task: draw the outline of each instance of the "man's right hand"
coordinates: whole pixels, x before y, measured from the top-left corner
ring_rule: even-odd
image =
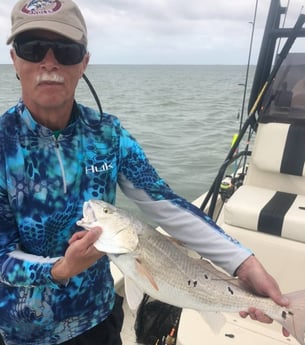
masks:
[[[51,271],[52,276],[55,281],[60,282],[65,281],[89,268],[91,266],[103,256],[106,254],[98,251],[93,245],[101,234],[102,230],[99,226],[88,231],[81,231],[74,234],[69,241],[69,246],[66,251],[64,257],[57,261],[54,265]]]

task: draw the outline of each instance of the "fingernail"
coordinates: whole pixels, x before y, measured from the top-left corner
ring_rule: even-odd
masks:
[[[100,227],[95,227],[90,230],[92,231],[96,234],[100,234],[102,230],[101,229]]]

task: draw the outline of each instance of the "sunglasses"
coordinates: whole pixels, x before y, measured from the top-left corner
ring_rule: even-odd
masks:
[[[54,41],[45,39],[22,39],[20,40],[16,39],[13,44],[13,46],[16,52],[17,56],[27,61],[35,63],[41,62],[45,57],[49,49],[52,49],[55,57],[58,62],[63,65],[74,65],[80,63],[83,59],[86,53],[86,49],[84,45],[75,42],[69,41],[64,41],[58,40]]]

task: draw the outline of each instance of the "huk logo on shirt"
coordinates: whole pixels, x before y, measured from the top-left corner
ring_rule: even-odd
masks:
[[[95,165],[87,166],[85,167],[86,173],[86,175],[90,174],[94,174],[103,173],[113,169],[113,167],[112,163],[108,163],[106,162],[100,165]]]
[[[22,8],[22,12],[29,15],[37,15],[52,14],[56,12],[60,9],[62,5],[60,1],[56,0],[31,0]]]

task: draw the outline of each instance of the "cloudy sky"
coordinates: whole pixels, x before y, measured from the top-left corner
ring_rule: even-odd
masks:
[[[91,63],[112,64],[247,64],[250,37],[256,0],[76,0],[82,10],[88,25],[89,37],[89,48],[91,55]],[[5,45],[10,29],[10,10],[16,0],[0,0],[0,63],[10,63],[9,56],[9,48]],[[259,0],[258,11],[255,27],[256,31],[253,49],[253,59],[255,63],[265,22],[270,0]],[[290,16],[294,18],[301,10],[305,0],[292,0]],[[286,5],[288,0],[282,0],[282,5]]]

